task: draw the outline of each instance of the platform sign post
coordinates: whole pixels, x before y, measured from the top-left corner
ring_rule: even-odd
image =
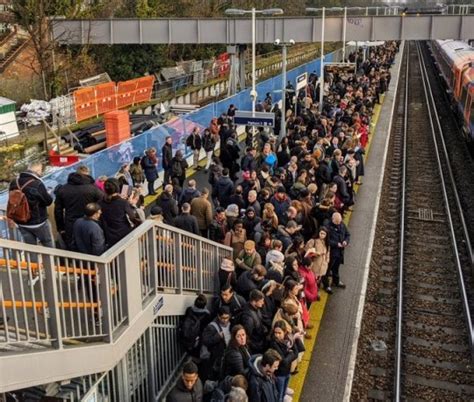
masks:
[[[236,110],[234,118],[234,124],[239,125],[243,125],[257,127],[274,127],[275,121],[275,113],[262,112],[242,111]]]
[[[307,87],[308,80],[308,76],[307,72],[304,73],[296,77],[296,92],[295,111],[295,117],[297,117],[297,110],[299,94],[299,90]]]

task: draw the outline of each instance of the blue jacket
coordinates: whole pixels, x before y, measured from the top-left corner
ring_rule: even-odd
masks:
[[[83,217],[78,219],[77,219],[73,226],[73,239],[74,249],[81,253],[99,256],[105,251],[105,237],[104,232],[99,223],[92,219]]]

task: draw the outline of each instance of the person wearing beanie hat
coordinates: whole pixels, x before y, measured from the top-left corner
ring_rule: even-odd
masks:
[[[257,253],[256,248],[255,242],[251,240],[247,240],[244,244],[244,249],[240,252],[235,260],[237,267],[237,276],[239,277],[242,273],[246,271],[250,271],[256,266],[262,263],[260,255]]]
[[[153,220],[157,222],[162,223],[163,221],[163,211],[161,207],[156,205],[151,208],[149,219]]]
[[[233,226],[234,221],[239,218],[240,214],[240,211],[238,205],[234,204],[229,204],[225,210],[225,214],[229,227],[232,228]]]
[[[236,278],[234,262],[228,257],[224,257],[222,261],[219,269],[215,275],[215,290],[217,294],[224,286],[229,285],[235,288],[237,278]]]

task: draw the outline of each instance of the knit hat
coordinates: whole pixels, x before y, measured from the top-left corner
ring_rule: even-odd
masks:
[[[224,258],[221,263],[221,264],[220,268],[225,271],[229,272],[233,272],[235,269],[234,264],[232,260],[227,258]]]
[[[267,260],[267,261],[269,264],[273,262],[281,263],[284,261],[285,257],[283,253],[281,251],[277,250],[269,250],[266,256]]]
[[[231,204],[227,206],[226,212],[226,216],[233,217],[239,217],[239,209],[238,205],[234,204]]]

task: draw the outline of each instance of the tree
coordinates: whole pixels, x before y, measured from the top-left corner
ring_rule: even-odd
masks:
[[[36,55],[38,65],[32,64],[32,68],[36,74],[40,77],[43,83],[43,91],[45,99],[55,96],[58,88],[55,58],[56,43],[52,37],[52,31],[54,20],[50,17],[59,15],[63,15],[69,18],[74,18],[81,12],[83,5],[83,0],[70,1],[66,0],[12,0],[12,10],[16,23],[28,33]]]

